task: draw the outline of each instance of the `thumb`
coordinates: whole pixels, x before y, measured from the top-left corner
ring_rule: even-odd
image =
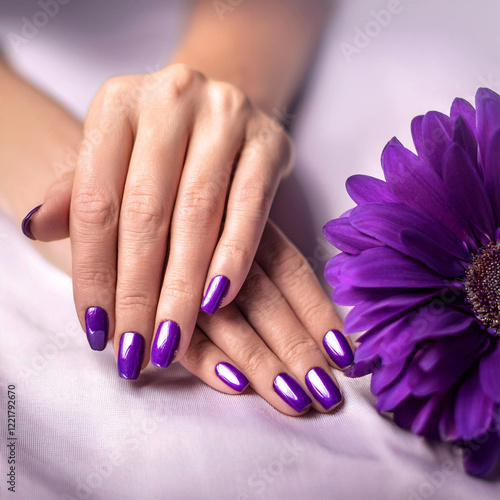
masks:
[[[53,184],[48,190],[45,196],[44,203],[30,212],[22,221],[22,229],[24,234],[31,239],[47,242],[63,239],[69,237],[69,214],[72,188],[74,175],[74,171],[70,171]]]

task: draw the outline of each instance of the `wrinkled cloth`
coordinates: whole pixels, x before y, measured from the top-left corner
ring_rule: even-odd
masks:
[[[464,475],[460,457],[451,447],[411,435],[377,412],[367,378],[351,380],[339,375],[346,403],[332,415],[311,413],[301,418],[284,417],[256,395],[227,396],[210,389],[177,364],[164,371],[149,366],[135,383],[119,379],[110,345],[103,353],[91,352],[77,319],[72,299],[71,280],[39,256],[13,223],[0,215],[0,372],[1,498],[38,499],[261,499],[386,499],[390,500],[441,499],[498,499],[500,482],[475,479]],[[272,215],[304,252],[320,277],[331,253],[320,232],[324,223],[352,207],[344,188],[345,178],[357,172],[381,177],[379,158],[383,147],[394,134],[410,145],[409,119],[429,109],[445,111],[456,94],[470,99],[481,84],[499,91],[500,79],[497,25],[500,5],[493,1],[438,0],[431,2],[401,1],[395,13],[377,30],[374,23],[379,12],[398,1],[341,2],[326,32],[315,65],[312,69],[298,110],[278,110],[290,122],[297,149],[297,165],[294,174],[282,184]],[[102,81],[112,75],[146,71],[164,63],[181,35],[187,7],[185,2],[135,1],[69,2],[17,53],[5,38],[8,33],[20,33],[23,16],[30,18],[41,9],[34,1],[3,2],[0,16],[5,52],[17,69],[82,117]],[[7,385],[16,385],[16,495],[7,491]]]

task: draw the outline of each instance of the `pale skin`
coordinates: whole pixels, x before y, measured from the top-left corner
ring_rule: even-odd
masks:
[[[116,77],[105,82],[95,98],[83,124],[42,93],[23,81],[5,63],[0,63],[0,207],[19,222],[30,209],[44,201],[30,223],[39,251],[72,276],[76,309],[84,329],[86,308],[97,305],[108,312],[115,356],[123,331],[141,332],[146,341],[146,354],[141,368],[148,366],[150,349],[158,323],[168,318],[182,327],[176,360],[207,384],[224,393],[236,393],[217,377],[213,367],[220,361],[230,362],[247,376],[253,389],[280,411],[289,415],[298,415],[273,390],[272,381],[279,372],[291,373],[307,391],[303,378],[311,367],[338,368],[326,355],[321,341],[325,332],[342,324],[304,257],[267,218],[279,182],[293,166],[293,146],[287,134],[270,115],[288,105],[300,85],[329,10],[329,1],[244,1],[221,23],[208,0],[198,3],[185,38],[172,62],[154,74]],[[230,278],[230,287],[222,308],[213,315],[199,312],[201,299],[211,277],[222,274]],[[67,163],[68,150],[78,152],[77,167],[63,172],[55,166]],[[315,410],[327,411],[311,396]]]

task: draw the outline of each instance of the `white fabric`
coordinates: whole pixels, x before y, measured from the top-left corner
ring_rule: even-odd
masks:
[[[256,395],[226,396],[206,387],[178,365],[163,371],[149,367],[135,383],[119,379],[111,349],[99,354],[90,350],[74,312],[70,279],[44,261],[10,221],[0,216],[0,426],[2,455],[0,489],[2,499],[239,499],[330,499],[335,500],[498,499],[500,484],[469,478],[463,473],[459,456],[447,445],[427,442],[402,430],[375,410],[368,379],[350,380],[340,376],[346,404],[331,416],[313,413],[297,420],[281,415]],[[499,91],[498,19],[500,6],[496,1],[478,0],[403,1],[367,0],[341,3],[329,27],[302,106],[293,121],[298,161],[294,177],[285,183],[277,201],[275,216],[308,255],[319,274],[327,257],[321,237],[321,225],[352,206],[344,190],[345,177],[356,172],[380,175],[379,158],[383,145],[395,134],[409,145],[409,121],[414,115],[433,108],[446,112],[454,95],[472,98],[477,86],[485,84]],[[19,70],[83,117],[92,96],[105,78],[115,74],[147,71],[166,60],[180,33],[187,2],[137,1],[73,1],[61,7],[57,15],[16,53],[8,38],[4,48]],[[6,491],[6,385],[16,385],[17,494]],[[358,27],[363,30],[375,11],[399,4],[399,12],[350,62],[345,58],[346,43],[352,44]],[[2,0],[0,26],[4,34],[20,32],[23,16],[30,18],[41,8],[33,1]],[[367,30],[375,34],[373,22]]]

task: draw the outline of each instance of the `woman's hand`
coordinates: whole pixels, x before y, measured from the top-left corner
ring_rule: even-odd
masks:
[[[340,332],[341,324],[331,301],[324,293],[307,261],[272,223],[268,222],[254,262],[246,281],[234,302],[211,316],[201,312],[192,341],[185,356],[180,361],[185,367],[207,384],[223,393],[234,394],[244,391],[249,381],[252,388],[274,407],[283,413],[295,416],[307,411],[311,405],[320,412],[330,411],[340,404],[342,397],[337,382],[331,374],[330,366],[343,370],[353,363],[352,345]]]
[[[290,140],[281,127],[268,116],[255,108],[243,93],[232,85],[207,79],[200,73],[180,64],[175,64],[155,74],[114,78],[105,84],[94,99],[85,122],[84,137],[74,178],[70,175],[53,186],[45,203],[25,226],[32,236],[43,241],[66,236],[68,221],[64,218],[54,221],[70,202],[69,219],[73,264],[72,268],[75,302],[81,325],[85,325],[91,346],[98,351],[104,349],[108,335],[113,336],[119,371],[124,378],[136,378],[149,361],[149,351],[153,364],[163,367],[184,356],[190,342],[200,307],[208,313],[214,313],[221,304],[231,303],[243,284],[252,263],[280,179],[289,170],[293,156]],[[54,220],[51,225],[36,222],[44,218]]]
[[[268,221],[249,275],[234,302],[213,315],[201,312],[189,348],[180,362],[195,375],[215,389],[230,394],[239,394],[250,386],[273,406],[283,413],[294,416],[302,414],[312,406],[320,412],[329,412],[342,402],[340,389],[330,367],[343,370],[353,363],[353,346],[341,333],[341,323],[330,300],[324,293],[308,262],[272,222]],[[68,234],[67,220],[62,210],[65,189],[60,188],[53,190],[36,219],[36,227],[39,232],[47,234],[57,228],[61,235]],[[70,181],[70,175],[60,186]]]

